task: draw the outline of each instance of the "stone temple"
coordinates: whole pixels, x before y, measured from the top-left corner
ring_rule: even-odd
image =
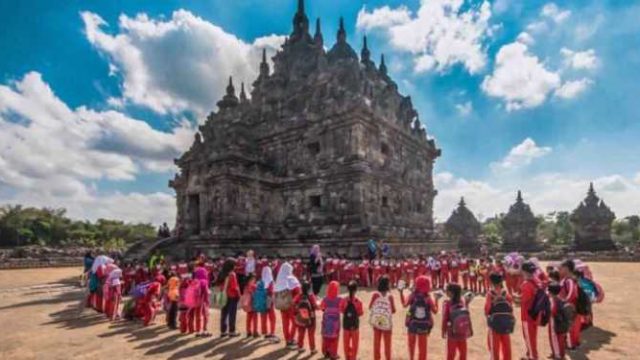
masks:
[[[508,212],[501,220],[502,230],[502,250],[507,251],[522,251],[529,252],[538,251],[543,248],[537,241],[537,232],[538,220],[533,213],[529,205],[524,202],[521,191],[518,191],[516,201],[510,208]]]
[[[580,251],[592,251],[615,250],[616,248],[611,235],[612,224],[616,216],[605,203],[597,195],[591,182],[587,196],[571,214],[570,219],[575,231],[574,240],[574,249]]]
[[[299,253],[315,243],[323,244],[325,251],[357,255],[364,251],[367,239],[384,239],[400,252],[435,250],[448,244],[434,240],[433,203],[436,192],[432,177],[433,165],[440,152],[421,124],[410,97],[401,95],[396,84],[390,77],[383,56],[378,65],[374,64],[365,37],[359,57],[347,41],[347,35],[341,18],[336,43],[326,52],[319,19],[315,25],[315,35],[310,35],[304,0],[300,0],[293,21],[293,31],[274,57],[272,70],[264,53],[249,97],[242,85],[238,96],[232,78],[228,83],[225,96],[217,103],[218,109],[210,114],[200,129],[191,148],[176,161],[180,171],[170,183],[177,197],[177,222],[187,251],[226,249],[232,251],[250,248],[276,251],[282,254]]]
[[[453,239],[456,244],[458,244],[458,249],[462,252],[468,254],[477,254],[480,250],[480,244],[478,238],[482,231],[481,225],[469,208],[466,205],[464,198],[461,198],[457,208],[453,212],[445,224],[445,230],[449,238]]]

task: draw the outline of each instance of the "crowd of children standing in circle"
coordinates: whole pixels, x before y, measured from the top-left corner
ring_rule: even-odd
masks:
[[[566,352],[579,348],[581,332],[593,323],[592,304],[603,301],[604,293],[586,264],[578,260],[567,260],[542,268],[534,257],[528,260],[516,253],[497,259],[487,258],[473,259],[454,253],[443,252],[433,256],[393,259],[365,256],[360,262],[338,257],[324,258],[316,244],[311,250],[308,259],[255,257],[253,250],[233,258],[207,259],[203,254],[187,262],[169,263],[156,254],[148,262],[119,264],[107,256],[85,257],[88,290],[87,305],[111,319],[141,319],[145,326],[153,322],[159,310],[164,309],[167,327],[200,337],[211,337],[210,309],[218,309],[220,313],[219,337],[241,336],[236,323],[238,309],[246,312],[245,335],[249,337],[263,337],[275,343],[280,341],[275,332],[278,319],[281,325],[284,347],[305,353],[305,343],[312,355],[316,353],[315,335],[318,327],[322,338],[321,351],[326,359],[338,359],[339,338],[342,334],[343,354],[347,360],[357,359],[360,337],[359,329],[366,308],[358,295],[358,288],[376,288],[368,305],[368,323],[373,329],[373,359],[392,359],[393,318],[399,307],[406,308],[405,322],[410,359],[427,359],[427,339],[436,327],[433,315],[442,310],[441,336],[446,340],[446,359],[467,359],[467,339],[474,335],[468,305],[477,294],[485,297],[484,313],[487,320],[487,346],[491,359],[512,359],[511,337],[515,330],[514,304],[519,304],[525,346],[523,360],[540,359],[537,341],[539,327],[546,326],[552,359],[564,359]],[[346,295],[340,296],[340,285],[347,287]],[[324,282],[328,284],[324,296],[320,299]],[[394,297],[392,289],[398,289],[399,298]],[[316,313],[321,313],[319,325],[316,319]]]

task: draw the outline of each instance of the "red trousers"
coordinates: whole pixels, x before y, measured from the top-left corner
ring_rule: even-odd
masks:
[[[556,334],[554,330],[553,322],[553,318],[551,318],[548,328],[549,339],[551,347],[553,359],[564,359],[565,355],[566,348],[567,334]]]
[[[537,335],[538,325],[536,321],[522,320],[522,326],[524,339],[527,351],[527,356],[529,359],[536,360],[538,359],[537,340]]]
[[[261,333],[263,335],[267,335],[267,323],[268,325],[269,335],[274,335],[275,331],[276,321],[276,315],[275,310],[272,308],[265,313],[260,313]]]
[[[569,331],[569,337],[568,342],[569,348],[574,348],[580,345],[581,335],[581,327],[583,323],[583,316],[578,314],[577,314],[573,323]]]
[[[462,274],[463,288],[464,290],[468,290],[469,288],[469,275],[468,273],[464,273]]]
[[[438,284],[439,276],[438,272],[434,271],[431,272],[431,277],[432,287],[434,288],[438,288],[439,286]]]
[[[440,280],[439,287],[440,287],[444,288],[449,281],[450,283],[449,272],[449,271],[440,270]]]
[[[110,320],[115,320],[118,314],[118,310],[120,305],[121,299],[121,290],[120,286],[115,286],[110,288],[109,294],[107,299],[105,303],[105,313]]]
[[[247,334],[258,334],[258,313],[256,312],[248,312],[250,313],[246,313],[246,328]]]
[[[298,333],[298,337],[297,341],[299,349],[304,347],[304,339],[307,334],[310,351],[311,350],[315,350],[315,325],[309,328],[307,328],[298,326],[297,329]],[[323,345],[324,347],[324,342]]]
[[[179,324],[180,332],[182,333],[186,333],[189,329],[188,313],[188,309],[182,307],[179,311]]]
[[[189,309],[187,314],[188,320],[188,329],[189,333],[206,331],[208,323],[209,315],[208,306],[202,304],[200,307]]]
[[[297,327],[294,322],[295,317],[293,311],[288,310],[286,311],[281,311],[281,314],[283,326],[283,331],[285,342],[293,342],[295,338],[296,330]]]
[[[359,346],[359,330],[344,330],[343,337],[343,344],[344,352],[346,360],[356,360]]]
[[[451,271],[450,276],[451,274],[450,281],[453,283],[459,284],[459,273],[456,269],[455,271]]]
[[[470,277],[470,288],[472,292],[477,293],[479,292],[478,280],[477,276],[472,276],[474,277]]]
[[[415,349],[417,343],[418,349],[418,360],[427,360],[427,334],[414,334],[408,333],[409,359],[413,360],[415,359]]]
[[[153,320],[155,319],[156,311],[156,304],[152,301],[151,301],[144,304],[143,313],[143,320],[144,326],[146,326],[150,325]]]
[[[490,360],[512,360],[511,351],[511,343],[509,334],[498,334],[488,328],[488,335],[487,339],[490,356]],[[500,354],[503,354],[501,359]]]
[[[392,331],[385,331],[374,329],[374,360],[381,360],[381,339],[384,343],[385,351],[384,350],[386,360],[391,360],[391,345]]]
[[[322,352],[325,356],[331,358],[329,359],[334,359],[338,358],[338,353],[339,335],[338,337],[332,338],[323,337],[322,340]]]
[[[467,340],[457,340],[447,339],[447,360],[454,360],[456,356],[456,352],[459,356],[459,360],[467,360]]]

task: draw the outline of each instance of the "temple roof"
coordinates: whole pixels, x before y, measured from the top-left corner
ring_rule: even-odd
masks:
[[[523,223],[536,224],[537,220],[535,216],[531,210],[529,205],[524,202],[521,191],[518,189],[516,200],[516,202],[510,206],[509,210],[502,220],[503,225],[519,224]]]
[[[590,183],[589,189],[586,197],[573,212],[570,219],[574,222],[591,222],[595,221],[610,222],[615,219],[615,215],[605,203],[597,195],[594,189],[593,183]]]
[[[468,227],[479,228],[480,224],[473,213],[467,207],[463,197],[462,197],[459,203],[457,208],[453,211],[446,223],[447,228],[458,230],[463,230]]]

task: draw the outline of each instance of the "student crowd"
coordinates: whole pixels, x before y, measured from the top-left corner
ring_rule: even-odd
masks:
[[[358,262],[339,256],[324,258],[317,245],[312,248],[308,259],[256,257],[252,251],[233,258],[208,259],[202,254],[188,262],[166,263],[162,256],[154,255],[149,261],[118,264],[107,256],[85,256],[85,269],[89,291],[87,306],[105,314],[110,319],[141,319],[145,326],[153,322],[159,310],[164,309],[167,327],[200,337],[209,337],[209,309],[219,309],[221,315],[219,326],[221,338],[240,336],[235,322],[238,309],[246,312],[246,337],[263,337],[274,342],[280,341],[275,332],[278,313],[286,348],[303,352],[306,345],[312,354],[316,354],[315,334],[318,327],[322,338],[321,351],[326,359],[337,359],[341,332],[344,357],[348,360],[357,359],[364,305],[358,296],[358,288],[376,288],[368,305],[368,325],[373,328],[374,359],[392,359],[393,318],[399,307],[406,308],[405,322],[410,359],[427,359],[427,339],[435,327],[433,315],[442,310],[441,335],[446,341],[446,359],[467,359],[467,341],[473,334],[469,304],[477,294],[485,296],[484,313],[487,320],[487,348],[491,359],[512,359],[511,340],[515,325],[514,304],[519,304],[522,333],[526,346],[524,360],[540,359],[537,342],[539,329],[546,326],[551,346],[550,359],[564,359],[566,352],[580,347],[581,332],[593,323],[592,304],[603,301],[604,294],[587,265],[579,260],[567,260],[542,268],[535,257],[528,260],[516,253],[509,254],[502,259],[473,259],[454,253],[444,252],[434,256],[394,259],[367,256]],[[346,285],[347,295],[340,296],[340,285]],[[323,283],[328,283],[325,295],[320,299]],[[400,290],[398,299],[393,294],[393,288]],[[321,314],[319,327],[316,314]]]

